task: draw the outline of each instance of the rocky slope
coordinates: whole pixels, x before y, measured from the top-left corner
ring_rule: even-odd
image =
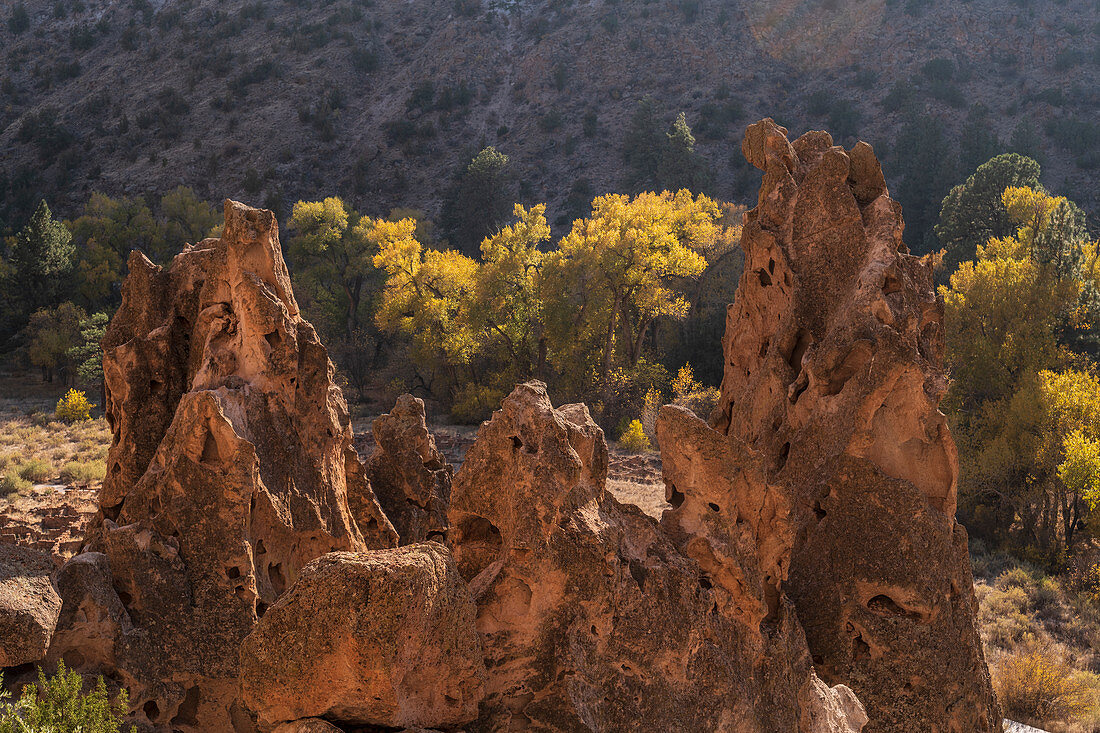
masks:
[[[27,29],[13,34],[7,2],[0,25],[0,197],[10,213],[45,195],[66,215],[93,190],[138,196],[187,183],[212,200],[233,196],[285,207],[301,198],[342,194],[370,214],[410,205],[436,216],[448,181],[481,145],[495,144],[512,158],[518,201],[551,203],[551,218],[578,212],[566,203],[623,187],[622,136],[638,98],[651,93],[670,116],[684,109],[717,176],[714,191],[723,198],[748,201],[753,185],[737,150],[741,128],[752,119],[772,115],[795,131],[843,125],[886,154],[911,114],[886,102],[896,83],[912,80],[917,109],[943,121],[954,139],[974,136],[966,109],[978,101],[990,110],[985,125],[1007,141],[1020,121],[1035,126],[1047,165],[1047,183],[1096,213],[1099,193],[1093,176],[1077,164],[1097,165],[1095,153],[1067,150],[1044,132],[1047,123],[1088,119],[1100,103],[1094,0],[906,0],[784,0],[684,0],[660,3],[593,0],[544,3],[515,0],[416,0],[394,3],[365,0],[26,0]],[[939,58],[955,64],[953,79],[941,83],[924,76],[924,65]],[[902,172],[897,159],[914,151],[896,151],[893,174]]]

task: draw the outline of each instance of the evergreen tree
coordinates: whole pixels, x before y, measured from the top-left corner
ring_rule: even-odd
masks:
[[[980,165],[964,183],[954,187],[943,201],[938,223],[934,229],[940,245],[946,249],[940,279],[945,283],[962,262],[972,260],[979,245],[983,245],[992,237],[1005,237],[1015,232],[1016,225],[1009,217],[1002,200],[1003,192],[1010,187],[1035,187],[1039,186],[1040,166],[1034,160],[1015,154],[1001,154]]]
[[[29,313],[56,302],[65,279],[72,271],[75,252],[71,234],[62,223],[53,219],[47,203],[43,199],[27,224],[14,238],[10,250],[10,263],[15,284],[21,294],[22,313]]]
[[[671,191],[686,189],[696,193],[710,186],[711,176],[705,161],[695,152],[695,138],[687,122],[685,113],[681,112],[675,120],[666,136],[664,147],[657,170],[657,177],[660,188]]]
[[[452,186],[445,199],[441,219],[453,247],[470,257],[477,257],[482,240],[497,230],[508,216],[508,157],[493,147],[487,147],[478,153]]]

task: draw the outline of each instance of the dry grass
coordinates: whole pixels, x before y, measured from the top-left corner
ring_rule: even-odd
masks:
[[[17,492],[26,491],[31,485],[58,481],[67,483],[88,484],[103,480],[106,467],[105,461],[110,440],[110,434],[106,421],[101,418],[70,424],[55,421],[50,414],[26,408],[24,404],[9,398],[0,402],[0,495],[4,496]]]
[[[979,602],[979,620],[985,653],[1003,711],[1009,718],[1057,733],[1095,733],[1100,730],[1100,677],[1092,671],[1100,667],[1100,608],[1090,598],[1070,590],[1062,580],[1048,575],[1040,569],[1001,553],[985,554],[979,542],[974,542],[973,563],[976,595]]]

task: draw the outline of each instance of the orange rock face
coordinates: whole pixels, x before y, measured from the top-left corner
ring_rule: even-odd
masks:
[[[446,533],[453,470],[437,447],[427,427],[423,400],[404,394],[398,399],[393,411],[374,420],[371,431],[377,446],[366,464],[371,486],[385,512],[396,528],[403,544],[435,540],[442,541]]]
[[[281,252],[273,214],[226,201],[224,236],[188,247],[164,270],[134,253],[121,304],[104,340],[107,416],[114,433],[100,504],[101,515],[79,555],[60,572],[63,624],[49,653],[90,671],[106,670],[129,689],[136,718],[165,729],[218,730],[249,729],[248,716],[236,705],[240,643],[266,609],[292,584],[305,564],[326,552],[394,546],[398,537],[370,491],[352,444],[346,404],[333,379],[333,368],[313,328],[299,314]],[[93,620],[79,609],[100,608]],[[354,519],[348,501],[359,509]]]
[[[394,727],[437,726],[451,728],[476,719],[486,677],[480,638],[474,625],[474,607],[468,589],[458,573],[445,546],[437,543],[422,543],[396,549],[362,553],[331,553],[305,567],[298,582],[273,606],[242,644],[242,699],[257,714],[262,727],[313,717],[325,717],[349,724]]]
[[[800,626],[787,602],[769,617],[758,611],[767,605],[760,582],[729,589],[727,562],[754,579],[761,575],[752,541],[728,546],[726,556],[698,562],[691,550],[702,538],[674,527],[670,533],[634,506],[620,504],[606,491],[607,449],[602,432],[582,404],[553,408],[541,382],[519,386],[481,430],[455,480],[450,516],[451,538],[459,568],[474,593],[489,677],[477,730],[708,730],[744,733],[858,733],[863,722],[861,705],[845,687],[830,689],[814,675]]]
[[[4,544],[0,544],[0,668],[16,666],[37,661],[43,658],[53,636],[62,604],[51,580],[54,567],[49,555],[34,549]]]
[[[903,246],[901,207],[890,199],[879,164],[866,143],[845,152],[825,133],[809,133],[790,144],[783,129],[767,119],[748,128],[744,155],[765,173],[758,206],[746,215],[742,243],[747,261],[735,303],[730,308],[723,348],[727,363],[721,398],[709,427],[681,411],[665,407],[658,428],[672,510],[664,519],[703,539],[687,550],[703,564],[713,556],[728,571],[731,546],[752,541],[758,549],[759,577],[748,570],[730,573],[729,587],[762,587],[765,606],[743,609],[748,619],[768,618],[789,598],[803,627],[816,671],[826,683],[849,685],[868,709],[867,733],[914,731],[995,731],[1000,725],[979,638],[965,531],[954,521],[958,456],[938,404],[948,385],[942,370],[942,305],[934,294],[930,262],[910,256]],[[739,536],[727,536],[699,530],[712,520],[708,511],[736,514]]]

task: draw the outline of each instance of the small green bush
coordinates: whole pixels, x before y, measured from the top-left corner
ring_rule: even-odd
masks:
[[[31,487],[31,483],[20,476],[17,469],[11,469],[0,475],[0,496],[5,496],[25,490]]]
[[[109,698],[103,676],[98,678],[93,689],[85,694],[83,676],[67,669],[62,661],[55,675],[48,678],[40,668],[37,684],[26,685],[17,701],[11,703],[9,693],[0,691],[0,733],[119,733],[123,724],[123,716],[128,708],[128,698],[125,689],[121,691],[113,704]],[[132,733],[137,730],[132,724],[128,729]]]
[[[33,483],[43,483],[54,475],[54,471],[52,466],[43,460],[35,458],[28,461],[22,464],[19,469],[19,476],[26,481]]]
[[[84,485],[103,480],[106,472],[106,464],[102,461],[68,461],[62,468],[60,474],[62,480],[67,483]]]

